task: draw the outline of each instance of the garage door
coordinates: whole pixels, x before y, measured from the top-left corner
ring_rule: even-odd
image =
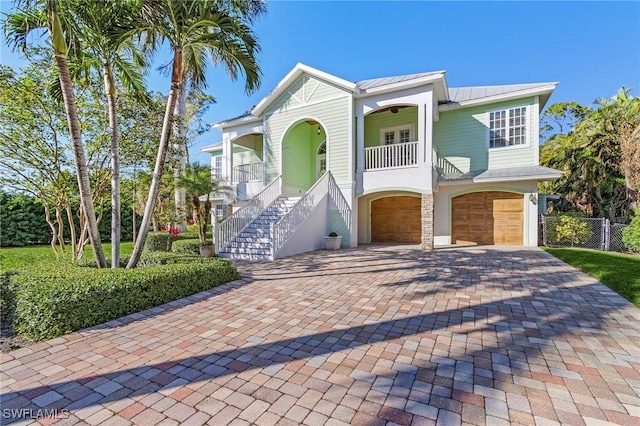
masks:
[[[387,197],[372,201],[371,206],[371,224],[372,242],[416,243],[421,243],[421,199],[417,197],[401,196]]]
[[[472,193],[459,196],[452,199],[452,243],[468,243],[506,245],[523,245],[523,230],[524,204],[523,195],[514,193],[493,191]]]

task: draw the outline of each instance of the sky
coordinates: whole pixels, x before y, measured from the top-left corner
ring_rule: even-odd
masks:
[[[532,2],[326,1],[268,1],[268,14],[259,19],[254,26],[262,49],[258,57],[262,72],[261,88],[250,95],[245,94],[243,80],[231,81],[223,69],[211,67],[207,75],[208,85],[206,92],[216,98],[217,103],[210,107],[204,118],[211,123],[237,116],[249,110],[271,91],[284,76],[299,62],[350,81],[440,70],[445,70],[449,87],[480,86],[540,82],[560,82],[548,104],[567,101],[574,101],[590,106],[596,98],[613,96],[621,86],[632,88],[632,96],[640,96],[640,2]],[[193,143],[189,153],[192,161],[209,162],[209,155],[200,151],[202,147],[221,141],[219,130],[212,129]],[[168,93],[169,78],[153,69],[147,77],[149,89]],[[8,51],[1,36],[1,64],[20,67],[20,55]],[[0,9],[6,11],[11,3],[1,0]]]

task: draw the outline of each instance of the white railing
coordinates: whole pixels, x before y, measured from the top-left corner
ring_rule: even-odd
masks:
[[[351,210],[341,191],[337,185],[330,171],[327,171],[300,199],[285,216],[272,226],[271,231],[271,255],[272,259],[276,258],[278,252],[283,246],[288,239],[300,225],[318,205],[324,196],[328,195],[334,202],[347,224],[350,223]]]
[[[262,181],[263,175],[263,162],[256,162],[254,163],[238,165],[233,167],[232,176],[232,182],[237,183],[249,182],[258,181]]]
[[[221,223],[214,226],[214,238],[215,250],[217,252],[248,225],[252,221],[259,216],[262,211],[280,196],[282,177],[278,176],[259,193]]]
[[[364,150],[365,158],[365,170],[377,170],[391,168],[404,167],[417,165],[418,161],[418,141],[365,148]]]

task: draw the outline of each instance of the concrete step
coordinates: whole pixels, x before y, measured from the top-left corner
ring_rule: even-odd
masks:
[[[235,247],[231,247],[227,246],[219,253],[241,254],[258,255],[266,255],[266,256],[270,255],[270,250],[266,248],[253,248]]]
[[[272,243],[268,242],[264,242],[244,241],[239,241],[235,240],[230,242],[228,246],[230,248],[237,248],[258,249],[270,249]]]
[[[218,253],[218,256],[222,258],[241,260],[267,261],[271,260],[270,256],[261,255],[257,255],[239,254],[224,253],[220,252],[222,253]]]

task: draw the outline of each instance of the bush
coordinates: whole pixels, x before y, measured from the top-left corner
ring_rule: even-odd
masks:
[[[184,240],[180,240],[173,242],[172,247],[172,251],[175,253],[182,253],[198,255],[200,254],[200,243],[199,239],[186,239]]]
[[[636,216],[632,221],[630,225],[623,230],[622,237],[623,242],[627,248],[633,251],[640,252],[640,216]]]
[[[11,278],[12,285],[21,290],[16,293],[14,330],[17,334],[36,340],[47,339],[99,324],[197,293],[239,278],[239,273],[230,262],[220,259],[162,253],[154,259],[158,262],[153,266],[140,267],[135,269],[88,269],[69,264],[56,264],[33,270],[26,274],[18,274]]]
[[[16,292],[10,277],[16,273],[12,271],[5,271],[0,273],[0,323],[5,324],[10,324],[14,316],[16,299]]]
[[[51,233],[50,228],[46,222],[44,208],[40,202],[35,198],[25,194],[13,194],[0,191],[0,230],[0,246],[5,247],[20,247],[32,244],[47,244],[51,239]]]
[[[547,243],[553,245],[569,245],[584,244],[588,242],[592,235],[592,230],[588,223],[583,220],[584,216],[576,213],[564,213],[550,217],[546,224],[547,239]]]
[[[166,232],[149,232],[145,242],[144,251],[155,252],[170,252],[172,249],[172,245],[174,241],[182,240],[197,239],[199,238],[197,232],[195,233],[189,231],[173,236]]]

